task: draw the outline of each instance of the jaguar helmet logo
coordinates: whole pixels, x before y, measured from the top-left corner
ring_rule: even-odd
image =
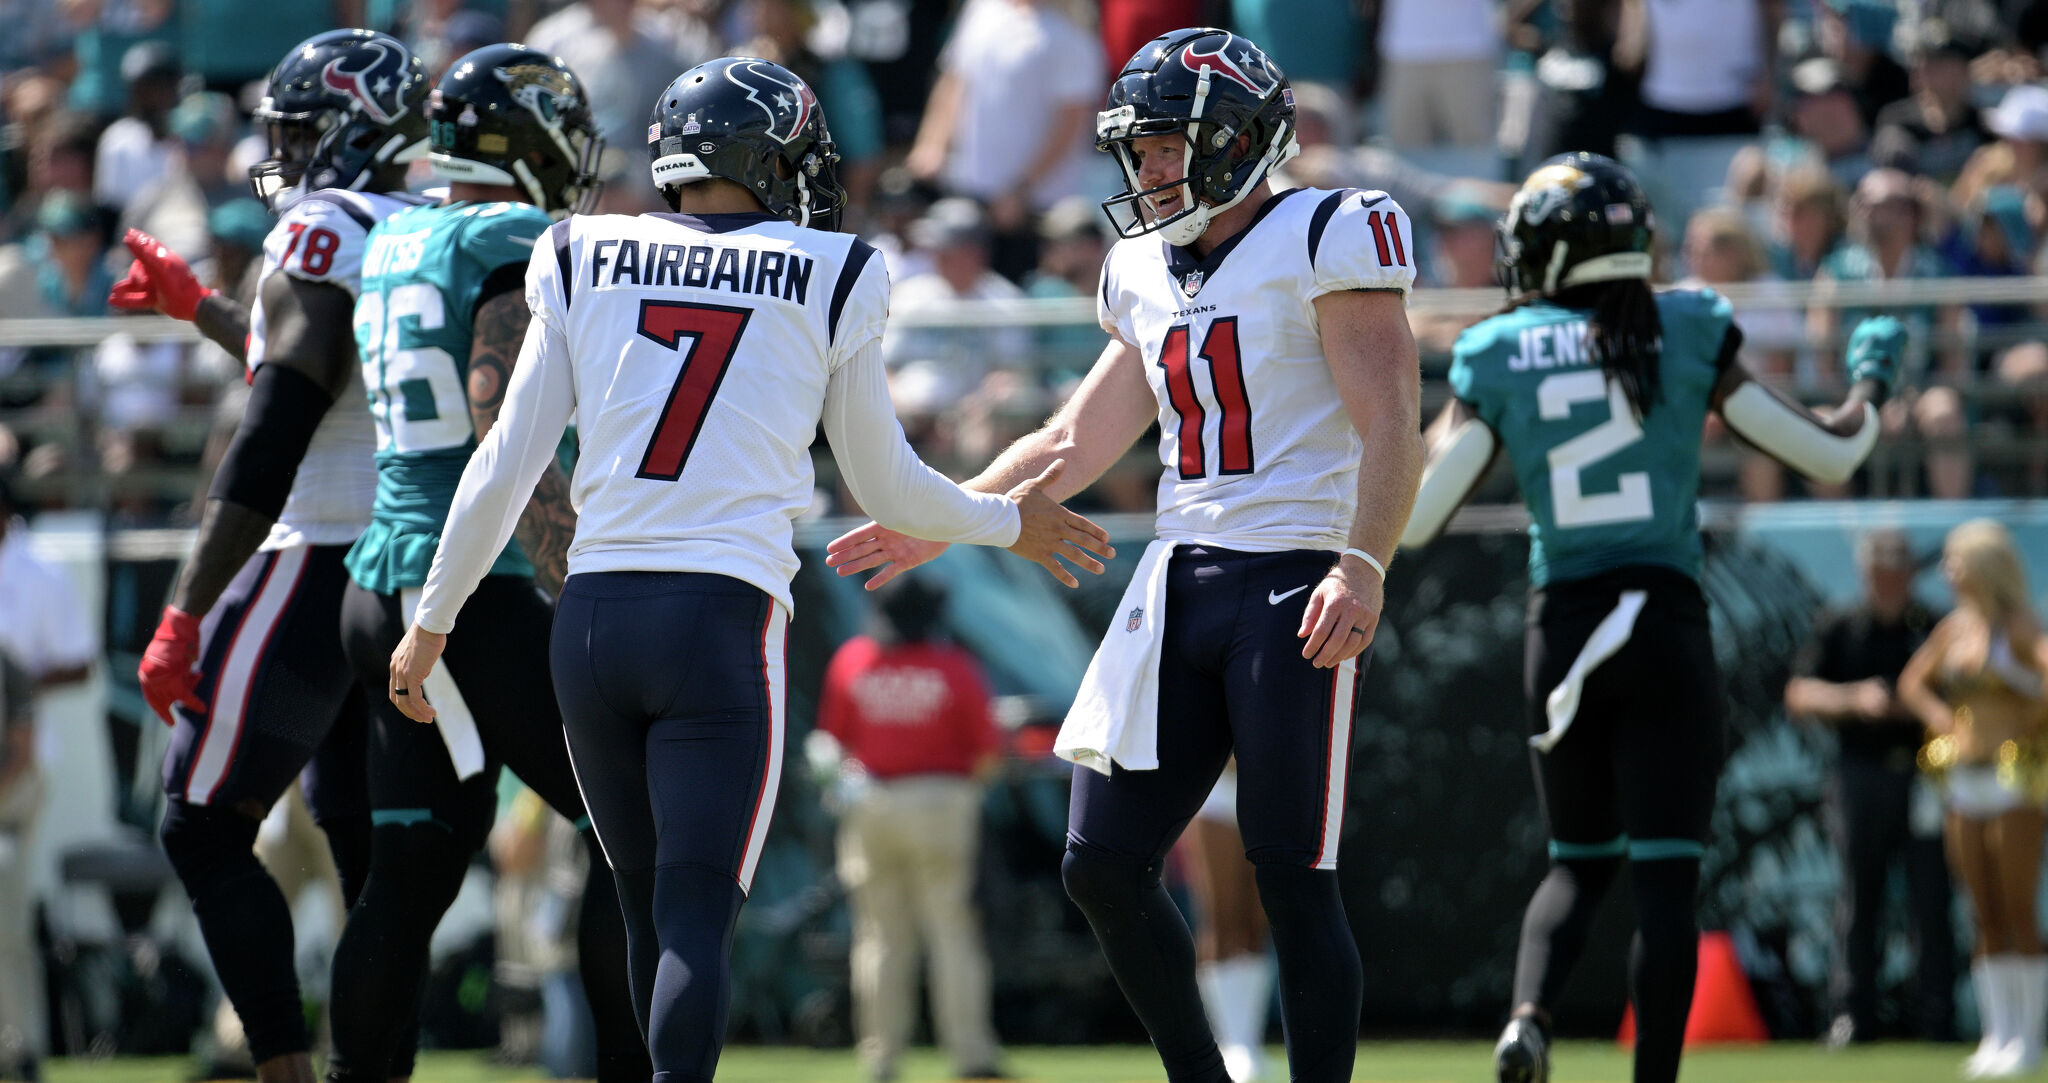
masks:
[[[747,92],[748,99],[760,107],[769,119],[768,134],[780,143],[790,144],[804,132],[816,108],[817,99],[811,88],[792,74],[761,61],[744,61],[727,67],[724,77]]]
[[[378,124],[390,125],[406,113],[406,105],[400,91],[407,81],[407,58],[381,41],[361,41],[362,48],[330,61],[321,71],[321,81],[326,88],[349,97],[361,113]]]
[[[551,65],[536,63],[523,63],[497,69],[493,74],[507,85],[509,95],[518,103],[545,122],[552,124],[565,112],[578,104],[579,97],[568,73]]]
[[[1574,166],[1561,163],[1544,167],[1531,174],[1511,202],[1510,221],[1542,222],[1552,213],[1568,204],[1574,192],[1592,183],[1592,177]]]

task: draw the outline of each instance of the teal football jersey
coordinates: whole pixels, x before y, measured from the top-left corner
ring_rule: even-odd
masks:
[[[1656,295],[1663,328],[1659,397],[1638,420],[1619,382],[1610,381],[1589,354],[1586,313],[1539,301],[1488,319],[1464,332],[1454,348],[1451,388],[1495,433],[1515,472],[1531,516],[1530,575],[1533,586],[1582,579],[1625,566],[1664,566],[1698,578],[1702,553],[1696,509],[1702,429],[1719,372],[1721,345],[1732,320],[1729,303],[1709,290],[1671,290]]]
[[[466,392],[474,314],[486,282],[502,268],[513,267],[516,289],[537,240],[553,222],[540,209],[517,203],[461,203],[413,208],[387,218],[370,233],[354,327],[363,379],[376,429],[378,475],[371,523],[348,554],[347,565],[356,583],[381,594],[425,583],[459,479],[477,443]],[[497,557],[490,574],[532,575],[532,568],[515,540]]]

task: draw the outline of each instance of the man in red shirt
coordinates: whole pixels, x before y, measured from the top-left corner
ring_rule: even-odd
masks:
[[[860,1057],[873,1080],[892,1080],[912,1030],[919,946],[926,948],[935,1028],[962,1078],[998,1078],[998,1049],[990,1020],[989,965],[972,893],[984,780],[994,771],[1000,740],[990,711],[991,696],[980,665],[968,650],[936,636],[945,598],[942,589],[922,578],[903,578],[879,593],[880,627],[876,636],[858,636],[841,646],[827,669],[820,699],[819,730],[837,741],[844,754],[838,873],[849,893],[853,916],[852,987]]]

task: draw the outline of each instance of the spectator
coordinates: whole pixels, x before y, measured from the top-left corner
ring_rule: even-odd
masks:
[[[1496,0],[1379,0],[1378,50],[1381,62],[1379,86],[1385,136],[1396,147],[1404,149],[1444,146],[1492,148],[1499,109],[1498,68],[1502,51]],[[1307,28],[1321,31],[1326,24],[1307,19]],[[1289,77],[1297,82],[1303,77],[1290,65]],[[1256,31],[1245,31],[1253,40],[1268,41]]]
[[[2026,210],[2026,192],[2013,185],[1997,185],[1982,191],[1963,211],[1942,247],[1942,256],[1960,277],[2010,277],[2030,274],[2034,263],[2037,240]],[[2031,309],[2026,304],[1972,304],[1969,308],[1975,320],[1980,351],[2010,343],[2014,329],[2031,318]]]
[[[208,256],[208,216],[212,209],[249,193],[246,175],[230,176],[229,155],[240,132],[240,118],[230,97],[204,91],[187,97],[170,114],[168,125],[174,138],[172,166],[157,183],[134,193],[121,217],[121,226],[149,232],[190,263],[197,264]]]
[[[879,179],[872,209],[872,222],[863,236],[874,244],[883,257],[892,282],[899,283],[930,272],[934,266],[930,254],[917,249],[910,236],[911,228],[930,208],[938,197],[931,186],[914,178],[907,169],[900,166],[885,171]]]
[[[114,281],[103,259],[105,251],[95,214],[83,197],[61,190],[43,199],[36,213],[30,235],[20,243],[0,247],[0,319],[41,318],[103,315],[106,310],[106,296]],[[63,348],[7,348],[0,348],[0,374],[28,363],[56,377],[66,364],[70,353]]]
[[[1847,85],[1852,89],[1863,123],[1869,127],[1886,106],[1906,98],[1912,90],[1907,72],[1888,55],[1898,18],[1898,7],[1893,0],[1827,0],[1815,6],[1815,38],[1822,54],[1840,65]]]
[[[1922,1040],[1947,1041],[1954,1039],[1955,940],[1950,917],[1951,899],[1938,818],[1926,815],[1938,801],[1917,769],[1915,757],[1922,740],[1920,724],[1896,694],[1896,682],[1908,661],[1925,641],[1938,616],[1913,597],[1918,565],[1903,533],[1882,528],[1862,535],[1856,550],[1865,593],[1853,607],[1821,613],[1809,640],[1796,657],[1783,700],[1789,714],[1821,723],[1835,733],[1839,756],[1827,797],[1828,820],[1841,864],[1833,990],[1835,1018],[1827,1039],[1833,1045],[1868,1042],[1881,1034],[1880,986],[1885,936],[1884,912],[1893,868],[1903,867],[1917,960],[1914,996],[1904,1023]]]
[[[37,905],[32,886],[33,868],[30,858],[35,824],[43,801],[43,784],[35,756],[34,682],[5,651],[0,651],[0,1078],[37,1080],[45,1036],[43,970],[35,939]]]
[[[1018,277],[1036,263],[1029,218],[1067,196],[1088,192],[1085,172],[1093,157],[1093,119],[1102,99],[1099,73],[1103,65],[1096,39],[1073,22],[1053,0],[969,0],[939,60],[939,75],[906,164],[918,178],[937,181],[949,194],[974,198],[988,207],[996,243],[994,265],[1008,277]],[[1030,105],[1020,105],[1018,87],[1032,87]]]
[[[739,11],[753,23],[754,37],[733,51],[738,55],[760,56],[784,65],[812,86],[822,102],[828,103],[833,138],[841,159],[838,176],[848,196],[847,214],[855,224],[865,217],[885,149],[881,102],[864,66],[843,55],[823,56],[813,49],[808,36],[818,22],[811,0],[748,0]]]
[[[1686,226],[1683,250],[1684,262],[1692,273],[1678,284],[1683,287],[1766,285],[1780,281],[1767,268],[1762,251],[1741,213],[1731,208],[1713,207],[1696,212]],[[1780,388],[1789,388],[1793,381],[1797,352],[1804,340],[1804,326],[1796,308],[1760,302],[1736,305],[1735,321],[1743,335],[1742,362],[1757,379]],[[1786,472],[1778,461],[1745,445],[1739,450],[1738,485],[1744,499],[1753,502],[1775,501],[1783,498]],[[1717,418],[1710,417],[1707,432],[1718,438],[1726,435]]]
[[[1864,176],[1852,198],[1848,231],[1849,241],[1826,258],[1815,281],[1821,290],[1817,299],[1825,301],[1830,283],[1883,281],[1943,277],[1951,272],[1947,263],[1923,241],[1923,192],[1907,174],[1893,169],[1877,169]],[[1917,305],[1877,307],[1839,307],[1820,302],[1809,313],[1809,339],[1821,349],[1833,349],[1840,329],[1873,315],[1893,314],[1905,322],[1914,339],[1922,363],[1932,334],[1938,331],[1952,337],[1959,329],[1960,310],[1954,306]],[[1942,370],[1951,375],[1966,375],[1966,354],[1952,342],[1942,344]]]
[[[1756,139],[1773,94],[1775,44],[1780,5],[1774,0],[1664,0],[1640,5],[1645,57],[1639,108],[1625,130],[1637,138],[1621,143],[1622,160],[1635,168],[1659,213],[1669,221],[1681,222],[1712,198],[1711,187],[1725,177],[1736,152]]]
[[[208,90],[232,94],[248,82],[265,79],[278,59],[309,37],[335,27],[360,25],[360,0],[295,0],[286,4],[272,0],[178,0],[180,51],[185,66]]]
[[[1054,205],[1039,221],[1039,265],[1023,279],[1024,295],[1035,298],[1092,298],[1097,288],[1106,252],[1104,217],[1097,203],[1084,196],[1073,196]],[[1101,350],[1104,340],[1099,328],[1084,323],[1042,327],[1037,338],[1043,362],[1064,367],[1073,378],[1084,374]]]
[[[1869,131],[1839,64],[1823,56],[1798,63],[1791,72],[1794,94],[1789,127],[1809,151],[1845,189],[1856,185],[1870,170]]]
[[[98,647],[85,609],[67,577],[31,552],[31,541],[11,485],[0,478],[0,649],[26,672],[38,693],[82,683],[89,678]]]
[[[1432,257],[1419,261],[1431,286],[1464,289],[1496,286],[1496,227],[1502,212],[1481,198],[1469,185],[1453,186],[1429,204],[1429,249]],[[1485,311],[1445,311],[1411,310],[1410,323],[1424,357],[1435,359],[1447,356],[1460,333],[1486,315]]]
[[[1779,182],[1772,215],[1773,237],[1767,248],[1769,263],[1778,276],[1789,281],[1808,281],[1814,278],[1842,238],[1846,223],[1842,187],[1827,170],[1816,165],[1792,170]]]
[[[94,156],[99,132],[97,121],[83,114],[51,109],[33,124],[25,118],[10,129],[17,142],[21,186],[12,190],[18,194],[0,222],[0,240],[16,239],[28,232],[41,201],[53,191],[73,192],[89,204],[93,185]]]
[[[68,14],[79,26],[73,41],[75,75],[69,83],[68,106],[103,119],[118,114],[123,108],[126,80],[123,69],[130,49],[137,44],[155,43],[174,48],[179,31],[172,19],[175,7],[173,0],[96,0],[71,5]]]
[[[1560,153],[1581,150],[1613,157],[1620,128],[1634,110],[1641,73],[1641,42],[1633,41],[1624,49],[1621,41],[1622,13],[1629,0],[1556,0],[1556,37],[1541,42],[1542,50],[1536,65],[1537,92],[1530,132],[1524,150],[1524,163],[1540,162]],[[1541,36],[1536,27],[1547,0],[1509,0],[1508,22],[1529,32],[1526,36]]]
[[[893,1080],[915,1020],[917,958],[921,943],[927,955],[930,997],[937,1033],[961,1078],[999,1078],[999,1051],[991,1023],[989,965],[978,914],[971,898],[979,839],[983,783],[993,774],[1000,745],[985,677],[974,655],[939,635],[946,594],[924,577],[906,577],[888,585],[877,596],[880,621],[875,634],[855,637],[838,649],[828,667],[819,701],[820,759],[830,759],[832,743],[845,753],[842,776],[856,780],[839,791],[838,871],[853,910],[852,980],[859,1055],[871,1080]]]
[[[578,0],[534,25],[525,40],[530,47],[561,57],[584,83],[596,124],[610,147],[643,153],[648,116],[655,98],[677,74],[719,53],[712,31],[699,19],[673,8],[659,11],[636,0]],[[642,195],[643,209],[663,209],[650,185],[636,185],[631,191]]]
[[[1367,46],[1358,5],[1354,0],[1229,0],[1231,27],[1241,36],[1262,43],[1270,56],[1284,59],[1284,69],[1292,84],[1319,83],[1348,93],[1357,79],[1359,60]],[[1125,58],[1112,56],[1111,61],[1120,64]],[[1486,75],[1489,86],[1493,75]]]
[[[2048,160],[2048,88],[2029,84],[2011,87],[1985,118],[1986,127],[1999,139],[1973,152],[1953,185],[1953,199],[1966,206],[1988,188],[2003,184],[2030,186]]]
[[[1874,142],[1898,148],[1911,156],[1920,172],[1946,185],[1954,181],[1976,148],[1992,139],[1972,100],[1969,66],[1977,51],[1970,43],[1949,35],[1940,23],[1929,22],[1917,36],[1912,49],[1911,96],[1884,107],[1876,116]]]
[[[933,271],[903,281],[894,288],[892,308],[900,316],[942,313],[959,301],[999,301],[1021,299],[1023,291],[990,268],[990,232],[985,214],[971,199],[952,197],[938,201],[910,228],[912,243],[933,257]],[[894,371],[914,362],[920,371],[917,378],[934,381],[937,401],[955,401],[979,385],[990,369],[1017,366],[1028,358],[1031,343],[1028,328],[1012,326],[993,328],[915,328],[891,331],[885,343],[885,356]]]
[[[0,37],[0,78],[11,79],[25,69],[42,68],[70,55],[70,32],[60,4],[52,0],[0,0],[0,26],[5,26],[8,32]]]
[[[175,47],[163,42],[145,42],[131,47],[121,63],[121,74],[127,89],[126,114],[108,127],[100,136],[95,161],[94,202],[123,212],[137,194],[160,183],[173,169],[173,148],[168,125],[170,113],[178,102],[182,72]]]
[[[2018,400],[2012,414],[2015,427],[2026,437],[2028,447],[2019,478],[2018,493],[2030,496],[2048,495],[2048,343],[2029,341],[2010,348],[1998,358],[1992,371],[1998,384]]]

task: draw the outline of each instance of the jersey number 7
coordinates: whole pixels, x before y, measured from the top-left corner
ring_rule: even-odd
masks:
[[[642,336],[670,350],[681,350],[686,339],[689,343],[679,371],[636,474],[639,478],[672,482],[680,477],[709,409],[731,363],[751,315],[752,309],[643,299],[637,331]]]

